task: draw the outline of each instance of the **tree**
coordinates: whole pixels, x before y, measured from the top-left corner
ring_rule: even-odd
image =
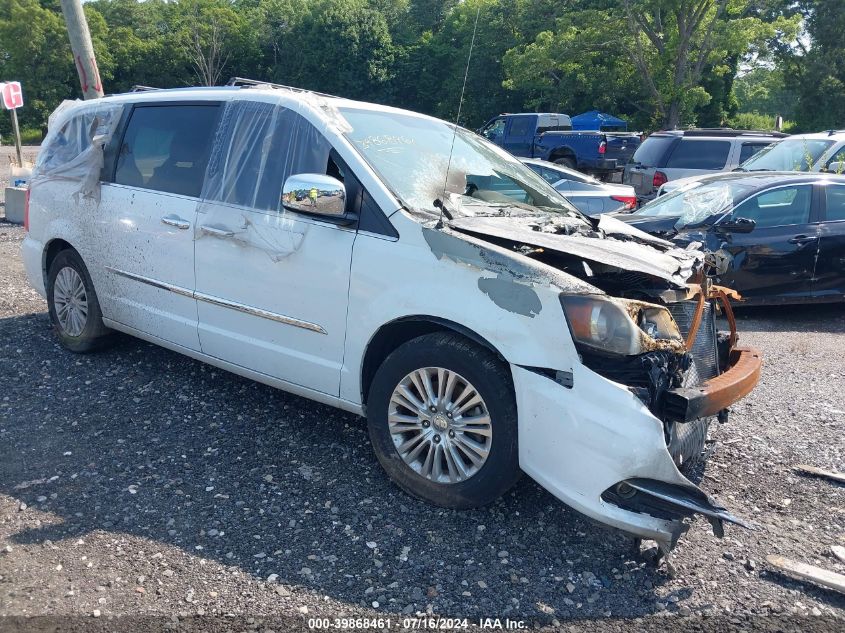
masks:
[[[307,88],[353,98],[373,100],[384,100],[387,95],[389,83],[392,76],[393,52],[392,39],[383,15],[369,7],[365,0],[323,0],[317,3],[294,32],[290,44],[304,53],[297,58],[295,79],[292,83]]]
[[[525,104],[532,109],[575,113],[595,108],[639,119],[641,123],[649,121],[651,110],[639,100],[640,78],[619,40],[618,33],[625,28],[617,10],[587,9],[568,13],[556,19],[556,31],[546,30],[538,33],[532,42],[508,50],[504,59],[506,79],[504,85],[507,89],[521,91],[525,96]]]
[[[735,56],[751,55],[779,32],[793,33],[797,27],[798,19],[779,16],[772,22],[765,22],[754,14],[750,0],[623,0],[628,32],[627,44],[628,50],[643,80],[656,119],[669,128],[675,128],[684,120],[693,119],[693,112],[710,102],[711,96],[701,84],[703,72],[710,67],[715,74],[729,73],[730,67],[722,68],[725,62]]]
[[[23,85],[25,105],[19,112],[19,121],[23,128],[44,127],[49,114],[62,100],[76,96],[80,93],[64,21],[58,13],[42,7],[37,0],[4,0],[0,6],[0,77],[4,80],[20,80]],[[9,133],[9,116],[1,116],[0,121],[0,132]]]
[[[783,56],[786,87],[798,94],[795,106],[796,124],[803,130],[841,129],[845,124],[845,41],[842,36],[845,31],[845,9],[839,0],[814,0],[803,2],[807,17],[806,26],[810,41],[810,46],[799,39],[787,55]]]
[[[527,0],[466,0],[455,6],[448,16],[441,30],[429,38],[427,47],[422,53],[424,69],[428,76],[428,84],[425,96],[430,100],[432,113],[449,120],[455,120],[466,73],[466,88],[461,109],[461,125],[475,127],[503,111],[514,111],[522,108],[522,95],[517,92],[504,92],[501,85],[505,79],[503,60],[507,51],[522,42],[521,25]],[[476,16],[478,20],[477,33],[473,44]]]
[[[395,105],[455,120],[469,62],[460,123],[473,128],[501,112],[531,109],[577,112],[598,107],[626,117],[635,128],[694,123],[717,125],[736,112],[734,80],[737,68],[773,66],[773,58],[784,68],[784,83],[798,94],[808,113],[841,83],[841,49],[835,39],[842,27],[824,29],[836,23],[837,2],[826,0],[92,0],[84,4],[105,88],[110,93],[127,91],[136,84],[164,87],[219,84],[232,74]],[[23,77],[27,106],[20,116],[25,126],[43,125],[49,112],[63,99],[79,95],[59,0],[0,0],[0,65],[4,78]],[[796,53],[795,32],[803,15],[813,36],[813,45]]]
[[[775,116],[780,115],[787,119],[793,119],[795,115],[796,94],[786,86],[783,69],[779,67],[762,66],[753,69],[737,77],[734,82],[734,91],[740,112],[765,114]]]

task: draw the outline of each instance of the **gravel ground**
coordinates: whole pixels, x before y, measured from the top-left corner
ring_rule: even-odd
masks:
[[[845,305],[744,311],[739,318],[743,342],[763,348],[766,364],[760,388],[735,407],[729,423],[715,430],[719,445],[704,474],[701,485],[738,514],[760,525],[756,532],[729,525],[724,540],[713,538],[706,521],[696,520],[666,566],[656,568],[635,551],[631,539],[587,521],[524,477],[512,493],[486,509],[458,513],[432,508],[401,493],[384,476],[370,448],[364,423],[358,418],[252,382],[128,337],[99,354],[79,356],[62,351],[51,333],[44,302],[27,286],[18,254],[23,229],[0,223],[0,616],[61,615],[97,616],[146,615],[273,617],[299,622],[315,615],[393,617],[421,612],[448,617],[509,617],[533,625],[588,621],[593,630],[631,630],[630,617],[642,628],[692,630],[684,622],[717,622],[720,630],[792,625],[795,630],[843,630],[845,596],[773,573],[763,558],[772,552],[845,574],[845,565],[830,555],[830,545],[845,545],[845,488],[829,481],[798,476],[790,468],[799,462],[845,471]]]

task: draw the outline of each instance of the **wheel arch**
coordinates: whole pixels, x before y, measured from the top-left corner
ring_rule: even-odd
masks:
[[[549,157],[549,162],[553,162],[558,159],[563,158],[570,158],[575,159],[577,164],[577,156],[574,150],[568,146],[562,146],[554,149],[550,152]]]
[[[72,250],[78,254],[78,251],[68,242],[61,238],[54,238],[48,242],[45,246],[42,257],[42,275],[46,285],[47,276],[51,265],[60,252],[67,250]]]
[[[454,332],[490,350],[506,362],[507,361],[498,349],[485,338],[466,326],[444,318],[427,315],[414,315],[399,318],[384,324],[376,331],[367,343],[361,368],[361,402],[366,406],[371,384],[377,370],[388,356],[401,345],[419,336],[436,332]]]

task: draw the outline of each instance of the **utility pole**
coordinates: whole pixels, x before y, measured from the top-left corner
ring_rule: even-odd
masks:
[[[83,10],[81,0],[61,0],[61,5],[69,36],[72,52],[79,77],[84,99],[100,98],[104,95],[88,26]]]

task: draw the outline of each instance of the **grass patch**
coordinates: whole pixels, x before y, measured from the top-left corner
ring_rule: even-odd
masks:
[[[42,141],[42,135],[41,130],[34,128],[28,129],[21,129],[21,141],[22,145],[39,145]]]

